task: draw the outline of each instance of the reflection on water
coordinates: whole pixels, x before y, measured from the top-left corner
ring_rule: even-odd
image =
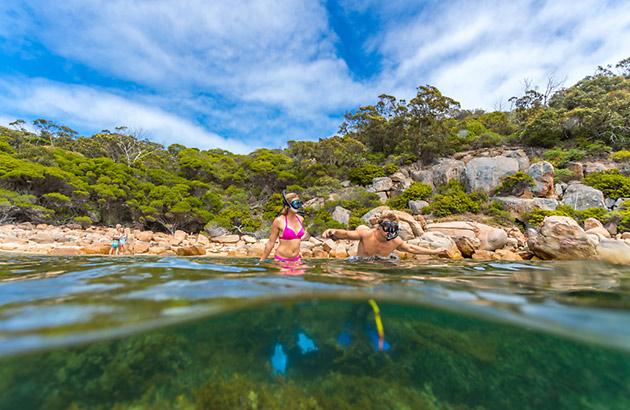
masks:
[[[630,272],[627,267],[598,263],[541,262],[532,264],[432,261],[369,261],[307,260],[289,267],[275,263],[257,264],[254,259],[51,257],[6,256],[0,263],[0,356],[0,409],[133,408],[322,408],[496,409],[517,408],[628,408],[630,401]],[[377,301],[384,330],[381,352],[376,317],[370,298]]]

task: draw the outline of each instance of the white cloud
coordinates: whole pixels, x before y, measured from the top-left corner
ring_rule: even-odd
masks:
[[[63,125],[74,127],[83,127],[98,131],[105,129],[111,129],[117,126],[126,126],[133,129],[141,129],[149,135],[151,140],[165,144],[178,143],[205,149],[219,147],[235,153],[245,154],[251,152],[251,147],[241,142],[220,137],[187,120],[167,112],[160,108],[133,101],[120,96],[86,87],[61,84],[43,80],[37,80],[22,82],[12,78],[12,81],[0,81],[0,108],[5,112],[15,112],[16,118],[25,115],[41,117],[43,112],[48,120],[63,118]]]
[[[418,85],[432,84],[467,108],[492,109],[497,101],[521,94],[521,82],[526,77],[543,87],[549,75],[567,79],[566,85],[571,85],[598,67],[628,57],[626,44],[630,44],[630,2],[585,0],[445,1],[431,0],[422,2],[361,0],[343,0],[340,6],[351,24],[364,15],[377,22],[372,28],[357,27],[357,32],[369,34],[357,48],[383,58],[374,64],[383,70],[358,81],[334,47],[340,40],[331,27],[324,1],[294,0],[252,1],[240,0],[133,1],[129,0],[67,0],[60,2],[15,0],[0,3],[0,49],[12,53],[31,42],[68,61],[69,65],[85,65],[93,75],[76,79],[82,86],[39,80],[0,79],[0,88],[12,91],[0,96],[2,114],[50,118],[68,126],[79,125],[93,129],[125,125],[150,129],[155,139],[201,147],[218,146],[237,152],[248,152],[263,146],[282,147],[287,139],[322,139],[335,131],[343,113],[374,102],[382,92],[409,100]],[[218,134],[236,136],[245,143],[222,138]],[[104,86],[99,79],[112,80]]]
[[[496,102],[521,93],[522,80],[526,78],[543,87],[549,76],[567,79],[567,86],[594,72],[597,65],[617,62],[628,55],[622,44],[630,44],[630,2],[611,2],[604,7],[601,2],[590,0],[580,2],[555,0],[544,2],[521,1],[511,2],[445,2],[436,14],[421,15],[415,20],[389,32],[381,47],[381,52],[387,55],[394,73],[392,81],[400,90],[428,83],[434,85],[445,94],[461,102],[464,107],[492,109]],[[410,85],[410,78],[417,83]]]

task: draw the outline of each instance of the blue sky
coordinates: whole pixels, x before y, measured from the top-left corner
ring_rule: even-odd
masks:
[[[285,147],[288,140],[316,140],[335,135],[345,113],[376,102],[378,95],[385,93],[407,100],[413,97],[418,86],[430,84],[461,103],[463,108],[508,109],[507,99],[522,93],[523,79],[544,87],[548,78],[565,79],[566,87],[594,72],[598,65],[614,64],[630,55],[630,2],[626,0],[481,1],[271,0],[266,1],[214,0],[100,0],[26,1],[0,1],[0,126],[19,118],[29,122],[41,117],[72,128],[87,136],[105,129],[127,126],[166,146],[175,143],[202,148],[222,148],[237,153],[248,153],[256,149]]]

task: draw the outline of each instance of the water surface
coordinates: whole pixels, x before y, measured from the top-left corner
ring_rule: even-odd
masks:
[[[630,408],[630,268],[595,262],[541,262],[533,263],[381,260],[377,261],[308,260],[301,264],[259,264],[253,259],[218,258],[89,257],[0,256],[0,408],[121,408],[323,408],[495,409],[516,408]],[[383,348],[379,350],[377,317],[369,299],[375,300],[384,329]]]

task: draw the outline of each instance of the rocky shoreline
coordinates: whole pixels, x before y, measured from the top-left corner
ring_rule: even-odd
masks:
[[[598,220],[588,219],[583,230],[572,218],[557,216],[546,217],[537,229],[530,229],[525,236],[520,230],[491,226],[471,221],[441,222],[427,224],[421,216],[413,216],[401,211],[396,211],[401,221],[401,237],[410,243],[434,249],[444,247],[449,250],[447,257],[451,259],[502,260],[518,261],[525,260],[543,260],[594,259],[617,263],[630,264],[630,233],[618,234],[613,238]],[[0,251],[33,254],[58,255],[108,255],[114,228],[91,226],[85,228],[77,224],[58,226],[42,224],[21,223],[0,226]],[[191,234],[177,230],[173,235],[157,232],[128,229],[127,252],[120,254],[137,255],[234,257],[261,257],[267,238],[258,239],[250,235],[227,234],[211,237],[205,233]],[[304,258],[346,258],[356,255],[357,242],[313,237],[307,233],[301,244],[301,253]],[[395,252],[394,256],[404,259],[428,259],[433,256],[407,254],[403,252]],[[366,219],[374,221],[375,215],[389,208],[379,207],[370,212]]]

